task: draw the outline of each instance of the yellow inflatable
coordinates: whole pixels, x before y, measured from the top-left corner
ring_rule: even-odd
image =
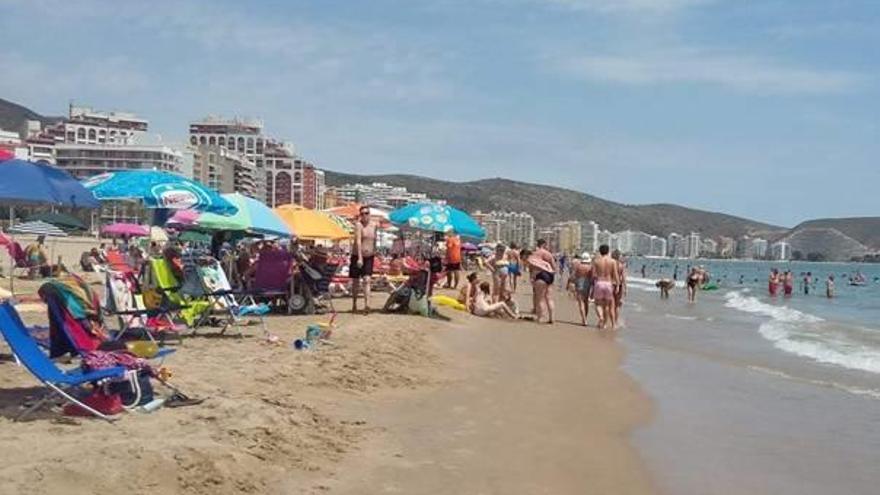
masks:
[[[461,311],[466,311],[466,306],[454,298],[448,296],[442,295],[434,295],[431,300],[436,305],[449,307]]]

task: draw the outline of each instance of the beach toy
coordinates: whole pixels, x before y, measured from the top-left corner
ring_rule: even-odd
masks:
[[[126,343],[126,347],[129,353],[141,358],[150,358],[155,356],[159,351],[159,347],[155,342],[147,341],[132,341]]]
[[[702,290],[708,291],[715,290],[719,289],[718,285],[713,283],[712,283],[702,286]]]
[[[466,311],[466,306],[458,301],[457,299],[448,296],[442,295],[436,295],[432,297],[431,301],[437,305],[449,307],[456,310],[462,311]]]

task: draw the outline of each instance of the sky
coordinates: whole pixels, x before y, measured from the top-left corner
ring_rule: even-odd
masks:
[[[459,181],[496,177],[562,186],[627,204],[670,203],[728,213],[788,227],[813,217],[880,216],[877,188],[880,183],[880,0],[337,0],[267,1],[173,0],[132,1],[0,0],[0,96],[48,115],[64,115],[70,100],[99,109],[131,111],[150,120],[151,129],[169,140],[184,141],[188,123],[208,115],[256,117],[263,121],[268,135],[294,143],[298,153],[321,168],[352,173],[408,173]]]

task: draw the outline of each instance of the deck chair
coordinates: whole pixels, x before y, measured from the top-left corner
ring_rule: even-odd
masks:
[[[147,309],[156,309],[168,312],[173,316],[178,315],[189,327],[193,327],[203,312],[207,311],[210,307],[210,303],[205,300],[186,299],[181,292],[181,283],[172,270],[167,260],[163,258],[150,258],[143,273],[143,288],[154,291],[159,295],[158,301],[150,301],[146,297],[144,301]]]
[[[82,285],[87,292],[85,297],[91,297],[94,310],[90,311],[85,311],[80,307],[81,303],[74,300],[66,299],[51,281],[40,287],[39,294],[48,307],[49,323],[49,357],[54,358],[63,356],[68,354],[74,356],[97,350],[112,351],[121,351],[126,349],[125,344],[115,342],[104,328],[102,312],[96,296],[91,292],[88,285]],[[164,361],[165,357],[173,353],[173,349],[164,348],[148,358]]]
[[[152,309],[147,309],[136,275],[131,271],[123,271],[107,270],[105,274],[104,300],[103,307],[107,316],[116,317],[118,321],[119,329],[114,335],[114,339],[120,339],[131,333],[145,334],[150,341],[163,340],[171,335],[180,339],[183,326],[175,323],[171,313],[160,308]]]
[[[263,301],[270,304],[283,302],[288,314],[290,313],[289,303],[291,288],[291,271],[293,260],[291,254],[281,249],[264,251],[260,253],[255,266],[254,279],[250,288],[246,294],[246,300],[248,304],[254,304],[258,301]]]
[[[125,254],[115,249],[111,249],[106,252],[106,261],[107,269],[119,272],[134,272],[133,267],[129,264]]]
[[[21,413],[15,420],[18,421],[45,404],[52,397],[52,393],[104,420],[111,421],[115,419],[96,410],[74,397],[71,392],[88,384],[94,384],[110,379],[123,379],[128,371],[122,366],[87,372],[78,369],[66,370],[59,369],[50,358],[44,354],[36,343],[30,336],[18,313],[9,302],[0,304],[0,330],[16,358],[44,385],[52,391]]]
[[[31,267],[25,252],[20,243],[13,241],[6,245],[8,254],[14,262],[14,266],[10,274],[11,278],[15,276],[15,270],[23,270],[28,271]]]

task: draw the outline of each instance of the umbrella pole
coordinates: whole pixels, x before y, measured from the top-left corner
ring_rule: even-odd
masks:
[[[10,283],[10,292],[12,297],[14,297],[14,265],[15,261],[12,255],[12,250],[9,251],[10,257],[10,269],[9,273]],[[13,225],[14,217],[14,207],[10,205],[9,210],[9,229],[11,230]],[[14,234],[10,233],[10,242],[15,243],[15,239]]]

